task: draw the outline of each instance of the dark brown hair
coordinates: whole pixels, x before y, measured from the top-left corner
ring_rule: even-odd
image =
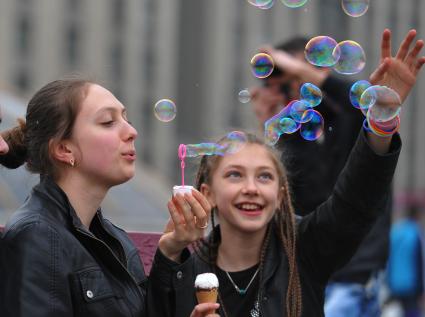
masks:
[[[56,165],[51,156],[49,145],[50,141],[59,141],[70,137],[72,133],[72,129],[81,104],[85,97],[89,86],[94,82],[81,78],[71,78],[53,81],[49,83],[40,89],[29,101],[25,120],[18,118],[18,126],[6,131],[1,134],[9,146],[9,153],[0,156],[0,163],[8,168],[16,168],[26,163],[27,169],[31,172],[56,177]]]
[[[247,138],[247,144],[257,144],[265,147],[268,151],[277,171],[279,179],[279,187],[282,187],[284,195],[280,206],[273,219],[268,225],[267,233],[262,246],[260,257],[260,280],[262,279],[265,255],[271,235],[275,229],[278,236],[287,255],[289,268],[289,274],[288,287],[286,297],[286,316],[291,317],[298,317],[301,315],[302,305],[301,288],[296,259],[296,234],[295,213],[291,201],[289,187],[286,170],[279,159],[277,154],[274,149],[267,145],[253,134],[246,134]],[[202,240],[195,246],[195,250],[199,256],[206,260],[212,265],[216,264],[218,249],[221,237],[219,231],[214,230],[215,224],[214,214],[216,207],[211,211],[211,223],[213,227],[209,240]],[[212,185],[212,176],[220,161],[221,156],[215,155],[213,156],[203,156],[200,164],[195,183],[198,190],[200,190],[202,184]],[[223,142],[226,138],[222,138],[219,143]]]

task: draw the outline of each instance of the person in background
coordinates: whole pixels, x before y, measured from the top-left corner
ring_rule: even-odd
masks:
[[[318,68],[307,62],[304,56],[304,49],[308,40],[300,36],[273,48],[267,47],[263,50],[271,56],[275,63],[275,69],[269,77],[263,80],[264,86],[252,88],[252,97],[254,112],[264,130],[264,121],[279,112],[283,106],[300,97],[299,90],[302,84],[308,82],[318,86],[324,95],[322,103],[315,108],[321,113],[324,119],[324,132],[317,141],[306,141],[298,133],[282,135],[277,146],[282,152],[281,159],[289,170],[288,178],[292,191],[294,209],[297,215],[304,216],[308,214],[328,198],[353,146],[364,118],[359,110],[352,106],[349,99],[349,91],[353,82],[334,75],[329,68]],[[387,200],[385,209],[348,264],[332,276],[327,288],[325,306],[326,317],[375,317],[380,316],[378,293],[382,278],[382,273],[386,266],[392,201],[390,195]]]
[[[401,303],[403,308],[405,317],[417,317],[421,316],[420,307],[420,301],[424,293],[424,288],[423,281],[424,276],[423,247],[421,240],[422,232],[420,225],[420,212],[419,207],[414,205],[408,208],[406,216],[395,222],[392,226],[390,234],[390,254],[388,263],[387,280],[391,298]]]

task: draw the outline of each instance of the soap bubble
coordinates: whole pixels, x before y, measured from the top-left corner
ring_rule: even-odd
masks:
[[[296,8],[304,6],[306,4],[308,0],[281,0],[284,5],[290,8]]]
[[[238,100],[242,103],[247,103],[251,100],[251,96],[249,90],[247,89],[242,89],[238,94]]]
[[[365,110],[369,113],[370,117],[373,121],[379,122],[383,122],[388,121],[396,117],[400,113],[401,107],[401,101],[400,97],[397,92],[392,89],[388,87],[384,86],[375,85],[368,88],[364,91],[360,99],[360,107],[364,112]]]
[[[177,112],[175,103],[172,100],[168,99],[161,99],[155,104],[154,109],[154,113],[157,119],[163,122],[168,122],[172,121],[175,117]]]
[[[323,133],[324,129],[324,122],[323,118],[319,112],[315,110],[310,110],[312,111],[311,120],[303,124],[302,125],[300,129],[300,133],[302,137],[306,140],[311,141],[317,140]]]
[[[313,38],[306,44],[305,49],[305,56],[308,62],[315,66],[326,67],[334,66],[338,61],[340,57],[341,53],[338,47],[337,48],[338,43],[332,38],[328,36],[318,36]]]
[[[305,83],[301,86],[300,91],[300,96],[303,101],[307,102],[310,106],[310,107],[314,107],[320,104],[322,100],[322,93],[320,89],[321,88],[319,88],[313,84],[309,83]]]
[[[369,0],[342,0],[341,3],[343,11],[348,15],[352,17],[359,17],[365,14],[367,11],[369,7]]]
[[[353,84],[350,90],[349,95],[350,101],[353,106],[358,109],[360,109],[360,99],[364,91],[368,88],[372,86],[368,81],[364,80],[359,80]]]
[[[333,68],[337,73],[349,75],[359,73],[364,67],[366,63],[366,57],[363,49],[356,41],[347,40],[339,43],[335,49],[340,51],[340,57],[336,63]]]
[[[274,68],[274,64],[273,60],[271,56],[265,53],[258,53],[252,57],[251,62],[252,72],[254,76],[261,79],[267,77],[272,73]]]

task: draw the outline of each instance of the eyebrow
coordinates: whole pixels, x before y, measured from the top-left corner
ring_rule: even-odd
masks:
[[[245,167],[241,165],[233,164],[232,165],[226,166],[225,169],[226,170],[234,168],[244,169]],[[256,167],[256,169],[274,169],[274,167],[272,166],[263,165],[261,166]]]
[[[119,108],[118,110],[117,108],[112,106],[108,106],[108,107],[103,108],[97,111],[96,114],[102,113],[105,112],[119,112]],[[126,114],[127,113],[127,109],[124,107],[122,108],[120,108],[122,114]]]

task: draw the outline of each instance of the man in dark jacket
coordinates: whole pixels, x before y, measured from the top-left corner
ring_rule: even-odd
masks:
[[[282,135],[277,147],[282,151],[282,160],[288,169],[294,207],[297,214],[303,216],[307,215],[330,196],[338,176],[344,166],[362,123],[363,119],[361,112],[351,106],[349,99],[349,91],[352,83],[333,76],[328,68],[319,69],[306,62],[304,56],[304,48],[307,42],[306,38],[295,38],[269,51],[275,62],[275,69],[271,76],[265,79],[263,87],[257,87],[252,90],[254,110],[261,124],[276,113],[291,100],[299,99],[299,87],[305,82],[313,83],[321,89],[324,96],[322,103],[316,108],[323,116],[325,126],[323,134],[317,141],[305,141],[298,133]],[[379,316],[377,277],[385,267],[388,253],[388,237],[390,222],[391,199],[389,197],[386,209],[349,263],[341,270],[333,275],[327,289],[325,311],[327,317],[350,316]]]

